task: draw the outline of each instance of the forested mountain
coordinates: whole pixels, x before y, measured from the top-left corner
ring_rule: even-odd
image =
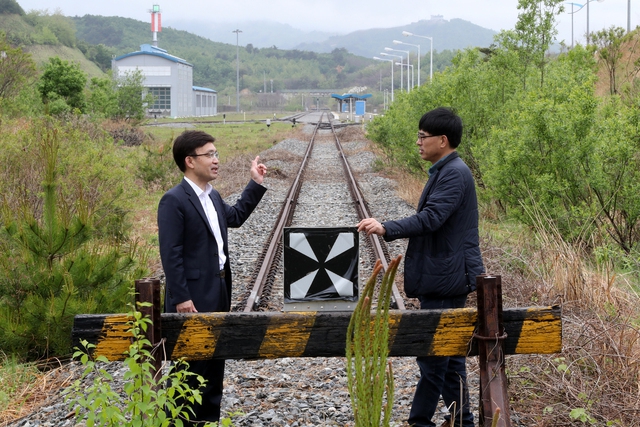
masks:
[[[274,47],[258,49],[249,44],[239,49],[240,65],[240,87],[256,92],[263,90],[266,82],[269,90],[273,79],[273,90],[294,89],[338,89],[353,86],[372,85],[378,81],[378,66],[375,61],[348,53],[345,49],[334,49],[331,53],[321,54],[296,50],[282,50]],[[227,87],[235,87],[236,77],[236,45],[218,43],[190,33],[170,28],[164,28],[158,37],[158,46],[166,50],[171,54],[182,58],[194,65],[194,84],[213,88],[219,91]],[[73,18],[77,31],[76,35],[79,41],[94,45],[101,44],[112,50],[115,56],[139,50],[141,44],[150,43],[152,37],[148,23],[127,18],[85,15]]]
[[[447,20],[439,16],[426,20],[422,20],[398,27],[369,29],[339,34],[334,34],[315,31],[307,32],[294,28],[290,25],[266,21],[243,22],[238,24],[218,23],[196,19],[186,20],[172,20],[167,16],[167,24],[173,28],[185,30],[218,42],[235,44],[236,36],[231,32],[237,28],[241,29],[240,40],[241,45],[251,44],[257,48],[277,46],[282,49],[294,49],[311,51],[319,53],[328,53],[337,48],[344,48],[351,53],[367,57],[379,54],[379,50],[396,39],[400,38],[409,43],[422,45],[422,53],[428,52],[430,41],[425,39],[402,37],[402,30],[433,38],[433,48],[437,51],[463,49],[467,47],[488,47],[492,42],[496,32],[460,19]]]
[[[281,49],[295,49],[302,43],[311,43],[322,42],[330,37],[339,34],[319,31],[305,31],[295,28],[290,25],[271,21],[246,21],[230,23],[226,22],[213,22],[209,20],[191,19],[174,19],[170,16],[163,16],[163,25],[180,30],[184,30],[194,34],[202,36],[211,40],[224,43],[235,44],[236,36],[233,32],[236,28],[242,31],[239,38],[241,45],[251,44],[257,48],[277,47]]]
[[[319,52],[329,52],[336,47],[344,47],[351,53],[367,57],[377,56],[384,47],[393,47],[392,40],[398,40],[408,43],[421,45],[421,54],[428,54],[430,47],[430,40],[413,37],[403,37],[401,32],[406,31],[416,34],[433,38],[433,47],[434,51],[453,50],[459,50],[469,47],[490,47],[496,32],[479,26],[467,21],[459,19],[446,20],[438,18],[423,20],[399,27],[387,28],[380,28],[356,31],[345,35],[333,36],[322,42],[314,43],[305,43],[297,45],[297,49],[308,50]],[[400,46],[396,49],[411,50],[413,55],[416,51],[407,46]]]

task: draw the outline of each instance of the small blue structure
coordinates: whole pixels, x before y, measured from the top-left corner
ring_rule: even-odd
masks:
[[[365,94],[361,95],[357,94],[344,94],[342,95],[332,94],[331,97],[337,99],[339,102],[339,112],[353,112],[355,103],[355,114],[361,116],[365,115],[366,109],[366,99],[372,96],[371,94]]]

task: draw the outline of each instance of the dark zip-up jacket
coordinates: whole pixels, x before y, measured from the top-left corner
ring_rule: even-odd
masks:
[[[433,297],[440,298],[466,295],[476,289],[475,277],[485,272],[479,246],[477,197],[473,178],[470,170],[455,151],[441,161],[437,171],[431,175],[424,189],[415,215],[400,220],[383,222],[386,231],[385,240],[390,241],[401,238],[409,238],[405,259],[404,274],[404,289],[408,297]]]

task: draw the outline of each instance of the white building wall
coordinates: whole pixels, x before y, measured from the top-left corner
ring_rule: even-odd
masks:
[[[194,88],[193,92],[193,96],[194,106],[193,115],[197,117],[206,116],[213,116],[217,114],[217,94],[212,91],[204,91]]]
[[[154,93],[162,92],[163,104],[160,109],[149,108],[148,113],[152,115],[157,114],[173,117],[208,116],[217,114],[217,94],[211,90],[194,90],[193,83],[193,69],[192,65],[154,54],[140,53],[136,54],[125,55],[125,57],[112,61],[112,69],[115,76],[123,75],[127,72],[140,70],[144,77],[144,86]],[[200,107],[196,107],[196,92],[200,94]],[[146,52],[144,46],[140,48]]]
[[[192,115],[193,95],[193,84],[192,67],[185,64],[175,63],[175,71],[176,69],[174,84],[172,88],[172,99],[175,103],[172,102],[172,111],[176,112],[175,117],[184,117]]]
[[[168,114],[163,111],[160,114],[166,114],[173,117],[178,117],[177,105],[175,103],[175,98],[177,94],[175,84],[177,80],[177,63],[159,56],[142,54],[140,55],[131,55],[114,62],[113,69],[115,75],[120,76],[137,69],[141,71],[144,77],[144,81],[143,85],[148,88],[157,88],[159,87],[170,88],[171,106],[170,110]]]

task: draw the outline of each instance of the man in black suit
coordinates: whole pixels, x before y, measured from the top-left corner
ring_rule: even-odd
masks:
[[[407,296],[419,298],[422,309],[439,309],[460,308],[465,306],[467,295],[476,290],[476,276],[482,274],[484,270],[479,244],[477,195],[471,171],[459,156],[456,149],[461,141],[463,127],[461,118],[448,108],[437,108],[424,114],[419,123],[416,143],[420,157],[431,164],[428,181],[419,200],[416,214],[400,220],[380,222],[373,218],[364,219],[358,225],[358,231],[383,236],[386,242],[401,238],[409,238],[405,257],[404,288]],[[436,426],[432,419],[441,395],[450,412],[442,426],[474,427],[474,417],[470,410],[465,361],[465,357],[449,357],[431,356],[416,358],[422,375],[416,388],[408,423],[413,427],[431,427]]]
[[[266,191],[262,184],[267,168],[256,157],[252,162],[250,171],[251,179],[234,206],[227,205],[209,182],[217,178],[219,163],[214,137],[202,131],[191,130],[184,132],[175,139],[173,146],[173,158],[185,177],[181,183],[164,194],[158,206],[158,222],[160,253],[166,280],[165,311],[182,313],[230,311],[231,301],[231,272],[229,260],[227,232],[228,227],[240,227],[253,211]],[[191,361],[189,370],[204,377],[208,381],[202,392],[202,405],[192,405],[195,414],[190,419],[200,421],[218,421],[223,390],[224,360]],[[197,389],[197,382],[188,385]]]

